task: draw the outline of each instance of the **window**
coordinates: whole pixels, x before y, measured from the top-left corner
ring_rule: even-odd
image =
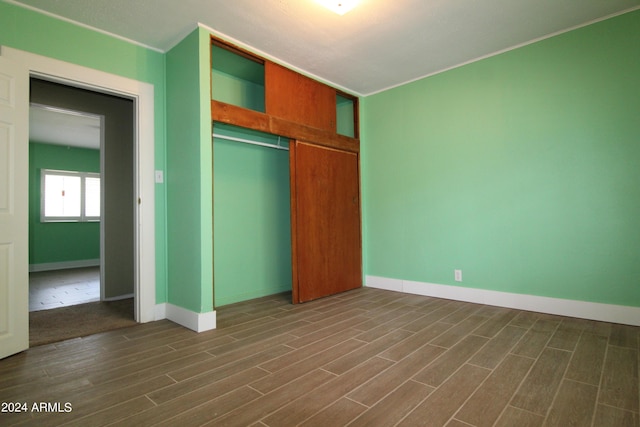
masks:
[[[52,170],[45,169],[41,171],[41,222],[79,222],[100,221],[100,174],[96,173]]]

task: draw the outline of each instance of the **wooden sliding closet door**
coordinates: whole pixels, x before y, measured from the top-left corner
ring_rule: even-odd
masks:
[[[360,205],[359,188],[359,154],[320,146],[299,141],[290,143],[291,205],[293,285],[293,303],[299,303],[334,294],[362,286]]]

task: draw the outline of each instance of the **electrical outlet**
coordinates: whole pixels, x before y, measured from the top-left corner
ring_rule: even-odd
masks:
[[[455,271],[454,269],[454,275],[455,281],[460,282],[462,282],[462,270],[460,270],[456,269]]]
[[[155,182],[158,183],[162,183],[164,182],[163,171],[161,170],[156,170],[155,173]]]

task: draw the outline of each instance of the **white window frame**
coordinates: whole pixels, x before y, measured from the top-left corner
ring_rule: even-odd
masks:
[[[101,174],[92,172],[69,171],[63,170],[45,169],[41,169],[41,188],[40,219],[42,223],[49,222],[100,222],[100,216],[87,216],[85,212],[86,183],[86,178],[94,178],[101,179]],[[79,177],[81,182],[80,195],[80,216],[45,216],[45,202],[46,189],[45,187],[46,177],[51,175],[62,176]]]

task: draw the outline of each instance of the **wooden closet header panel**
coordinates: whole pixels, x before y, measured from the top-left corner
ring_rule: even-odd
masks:
[[[267,114],[312,127],[329,131],[336,132],[336,92],[333,88],[274,63],[265,61],[265,101]]]

